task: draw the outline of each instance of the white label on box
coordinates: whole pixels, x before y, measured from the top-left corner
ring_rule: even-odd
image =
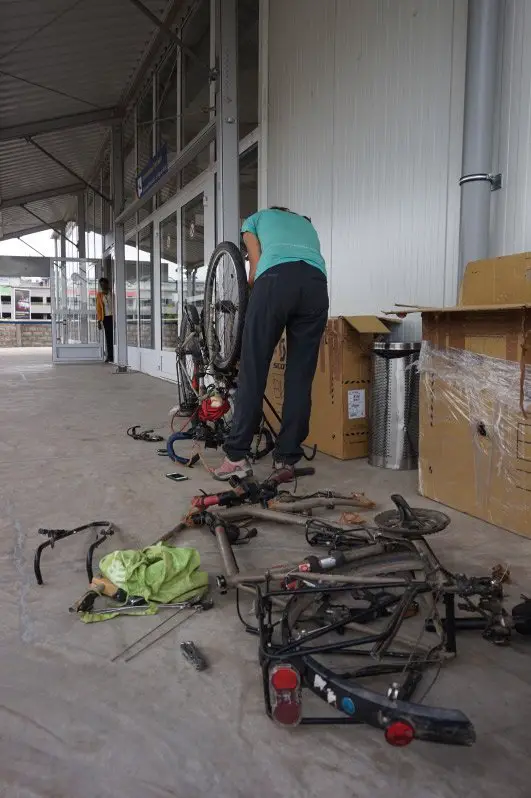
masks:
[[[360,390],[348,390],[348,420],[358,419],[366,418],[366,401],[365,396],[366,392],[364,388]]]

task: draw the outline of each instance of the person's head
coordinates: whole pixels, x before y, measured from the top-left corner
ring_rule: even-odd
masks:
[[[280,206],[270,206],[269,210],[276,210],[288,213],[294,213],[295,215],[299,215],[306,220],[311,223],[311,218],[302,214],[296,214],[296,212],[290,210],[289,208]]]
[[[102,292],[107,293],[109,292],[110,288],[109,282],[107,278],[103,277],[99,279],[99,287]]]

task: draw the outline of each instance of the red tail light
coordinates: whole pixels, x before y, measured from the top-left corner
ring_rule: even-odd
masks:
[[[385,730],[385,738],[388,743],[396,747],[403,747],[408,745],[413,741],[415,734],[413,727],[409,724],[403,721],[395,721],[388,726]]]
[[[273,718],[278,724],[294,726],[301,722],[302,714],[302,700],[300,676],[296,669],[289,665],[275,665],[271,670],[269,675],[270,691],[270,698]]]

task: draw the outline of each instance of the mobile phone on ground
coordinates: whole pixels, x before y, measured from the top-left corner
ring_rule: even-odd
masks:
[[[182,474],[176,473],[170,473],[165,475],[168,479],[179,482],[180,481],[184,481],[189,479],[190,478]]]

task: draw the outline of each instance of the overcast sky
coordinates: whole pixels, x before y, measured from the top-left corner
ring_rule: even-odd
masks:
[[[53,257],[55,254],[54,243],[52,237],[52,231],[46,231],[24,236],[22,241],[15,239],[11,239],[4,241],[0,241],[0,255],[19,256],[33,256],[37,257],[37,253],[23,242],[26,241],[38,250],[44,257]]]
[[[22,241],[17,239],[11,239],[4,241],[0,241],[0,256],[31,256],[38,257],[38,253],[46,257],[55,257],[55,252],[54,243],[52,237],[52,231],[45,231],[22,237]],[[136,257],[136,249],[126,244],[125,253],[126,259],[134,260]],[[149,260],[149,254],[141,250],[139,254],[139,260]],[[24,242],[27,242],[39,252],[36,252]]]

